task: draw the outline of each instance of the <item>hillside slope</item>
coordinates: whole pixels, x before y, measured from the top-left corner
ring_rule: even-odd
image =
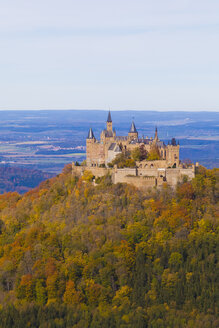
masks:
[[[72,176],[69,165],[62,174],[44,182],[38,187],[21,196],[16,193],[8,193],[0,196],[0,304],[0,327],[84,327],[133,327],[137,328],[150,327],[219,327],[219,322],[217,318],[218,274],[216,270],[218,246],[218,170],[207,170],[200,168],[199,173],[191,183],[186,181],[173,192],[167,185],[160,191],[154,190],[142,192],[128,185],[122,184],[112,185],[109,176],[99,179],[97,187],[92,185],[88,172],[83,179]]]

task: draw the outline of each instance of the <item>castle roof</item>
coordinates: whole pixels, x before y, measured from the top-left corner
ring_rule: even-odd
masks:
[[[108,150],[110,150],[116,152],[121,152],[121,149],[119,145],[115,143],[111,143],[111,144]]]
[[[111,131],[109,131],[105,129],[103,130],[105,137],[113,137],[113,132]]]
[[[89,130],[87,139],[93,139],[94,137],[93,131],[91,127]]]
[[[137,131],[133,120],[130,128],[129,133],[137,133]]]
[[[140,143],[149,144],[150,142],[150,140],[148,139],[146,139],[142,137],[141,139],[138,139],[138,143]]]
[[[116,135],[115,140],[120,141],[124,141],[128,140],[128,137],[126,136],[117,136]]]
[[[164,142],[159,140],[160,141],[156,141],[158,142],[156,143],[158,147],[164,147],[165,146]]]
[[[109,148],[109,150],[113,150],[116,144],[117,143],[112,143]]]
[[[112,122],[111,113],[109,109],[108,115],[107,122]]]

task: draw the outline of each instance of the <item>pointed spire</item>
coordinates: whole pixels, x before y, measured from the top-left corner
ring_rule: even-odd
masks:
[[[112,122],[111,113],[109,109],[108,115],[107,122]]]
[[[91,127],[89,130],[87,139],[93,139],[94,137],[93,131]]]
[[[171,143],[172,146],[176,146],[177,144],[176,143],[176,139],[174,138],[172,138]]]
[[[157,127],[156,125],[155,132],[155,138],[153,139],[157,140],[158,138],[158,134]]]
[[[137,131],[133,120],[130,128],[129,133],[137,133]]]

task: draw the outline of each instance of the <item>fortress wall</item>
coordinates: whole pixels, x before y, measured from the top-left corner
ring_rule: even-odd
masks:
[[[112,182],[116,184],[117,183],[129,183],[139,188],[144,188],[156,186],[160,186],[164,183],[163,177],[166,177],[166,182],[171,186],[175,187],[178,181],[182,181],[183,175],[187,176],[189,180],[195,177],[195,172],[194,167],[190,168],[181,168],[159,169],[147,169],[125,168],[121,169],[115,168],[111,169],[107,168],[94,167],[76,166],[72,165],[73,173],[78,175],[82,175],[84,170],[88,170],[92,172],[95,177],[100,177],[105,175],[108,173],[112,174]]]
[[[84,166],[75,166],[73,162],[72,164],[72,174],[75,175],[79,176],[82,175],[83,172],[85,168]]]
[[[189,180],[193,179],[195,176],[195,167],[191,167],[193,168],[182,168],[180,169],[180,173],[181,179],[184,175],[188,176]]]
[[[167,162],[166,160],[158,160],[154,161],[146,161],[136,162],[137,166],[141,168],[138,169],[143,169],[160,168],[166,168],[168,167]]]
[[[168,184],[172,186],[176,186],[176,185],[179,180],[179,173],[180,169],[176,168],[172,169],[167,169],[166,172],[166,179]]]
[[[128,168],[120,169],[114,168],[112,178],[113,183],[116,183],[124,181],[124,180],[127,176],[128,175],[137,176],[136,169],[137,168]]]
[[[88,170],[92,172],[95,177],[100,177],[106,175],[107,173],[111,173],[111,170],[106,168],[94,167],[90,167],[85,169]]]
[[[100,177],[105,175],[112,170],[109,170],[111,169],[96,167],[92,167],[78,166],[72,165],[72,173],[78,175],[83,175],[84,170],[91,171],[95,177]]]
[[[148,176],[152,177],[150,176],[157,177],[158,175],[158,170],[155,168],[151,168],[153,169],[147,168],[149,169],[140,169],[136,170],[138,171],[138,176]]]
[[[131,184],[138,188],[145,188],[152,187],[156,186],[156,178],[152,177],[147,177],[129,176],[122,176],[116,172],[115,174],[114,172],[114,183],[126,183]]]
[[[176,168],[172,169],[167,169],[166,171],[166,175],[167,183],[173,186],[177,186],[176,185],[178,181],[182,181],[183,176],[186,175],[190,181],[192,179],[196,176],[195,175],[194,168],[189,168],[185,169],[179,168]]]

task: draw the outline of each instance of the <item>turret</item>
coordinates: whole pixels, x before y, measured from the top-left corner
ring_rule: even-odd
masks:
[[[112,121],[110,109],[108,113],[107,124],[107,131],[112,131]]]
[[[92,160],[93,156],[94,148],[96,140],[94,136],[94,134],[92,128],[90,128],[88,134],[86,141],[86,160],[87,166],[92,166],[92,162],[93,162]]]
[[[179,142],[177,146],[176,139],[174,138],[173,137],[170,143],[168,140],[168,146],[166,148],[166,158],[169,166],[174,167],[178,167],[179,165],[179,147],[180,149]]]
[[[157,141],[158,141],[158,131],[156,126],[155,131],[155,135],[154,140]]]
[[[158,140],[159,142],[158,135],[158,131],[156,126],[155,131],[155,133],[153,141],[154,146],[155,145],[157,145]]]
[[[128,135],[130,139],[137,139],[138,137],[138,133],[134,123],[134,122],[133,120],[128,134]]]
[[[87,140],[88,139],[95,139],[92,128],[89,129]]]

